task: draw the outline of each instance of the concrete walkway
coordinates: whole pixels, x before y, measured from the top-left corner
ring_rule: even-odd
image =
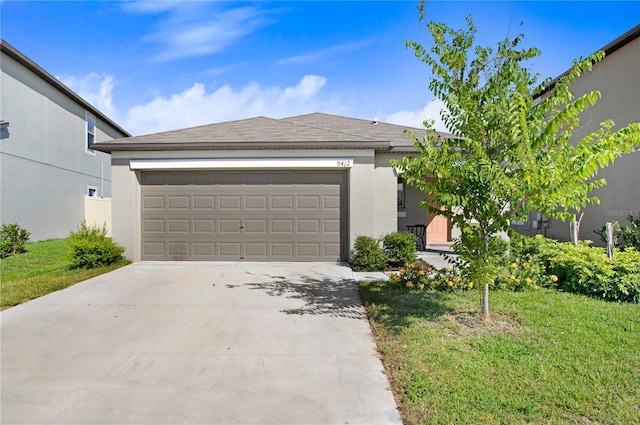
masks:
[[[0,313],[1,329],[1,424],[13,424],[401,424],[400,418],[375,348],[368,323],[356,289],[352,271],[349,267],[320,263],[288,264],[226,263],[137,263]]]

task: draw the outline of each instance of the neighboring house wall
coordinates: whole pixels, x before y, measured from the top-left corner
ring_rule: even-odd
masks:
[[[595,89],[600,91],[602,98],[581,117],[581,127],[575,132],[574,139],[578,140],[598,129],[601,122],[611,118],[615,123],[614,129],[623,128],[634,122],[640,122],[640,37],[632,41],[606,56],[602,61],[594,66],[592,71],[583,75],[572,87],[576,97]],[[590,239],[599,244],[603,244],[593,231],[602,227],[606,222],[615,220],[627,225],[626,216],[630,214],[636,215],[640,214],[640,149],[634,152],[617,159],[614,163],[604,169],[598,174],[598,178],[606,178],[607,185],[591,193],[600,199],[600,205],[591,205],[582,210],[584,214],[581,224],[579,236],[582,240]],[[551,220],[546,230],[546,235],[561,240],[570,240],[569,223]],[[535,214],[531,214],[528,221],[521,225],[514,225],[515,229],[526,234],[543,233],[543,229],[534,229],[534,222],[537,218]]]
[[[6,54],[3,46],[1,65],[0,119],[10,124],[3,132],[0,143],[0,220],[3,224],[16,222],[31,233],[31,240],[35,241],[44,239],[65,237],[79,225],[85,214],[84,198],[90,186],[97,189],[97,196],[111,196],[110,155],[100,152],[87,152],[86,108],[26,66]],[[95,141],[107,141],[127,134],[108,125],[94,110],[92,114],[95,118]]]
[[[348,171],[348,209],[347,213],[348,231],[348,246],[352,247],[356,236],[363,235],[378,237],[396,230],[397,222],[395,204],[396,190],[394,172],[387,162],[377,162],[373,149],[335,150],[300,150],[293,149],[276,151],[260,150],[244,150],[240,155],[238,151],[214,151],[115,152],[112,155],[112,179],[113,183],[112,202],[113,211],[117,211],[112,218],[112,231],[114,239],[125,247],[125,255],[134,261],[141,261],[141,197],[140,172],[130,170],[130,159],[187,159],[212,158],[221,159],[228,158],[257,159],[280,158],[330,158],[341,157],[354,159],[353,165]]]

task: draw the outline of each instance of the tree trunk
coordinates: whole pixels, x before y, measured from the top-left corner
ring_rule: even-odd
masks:
[[[485,272],[485,283],[484,292],[481,301],[482,314],[483,314],[485,320],[490,320],[489,305],[489,288],[488,277]],[[484,242],[484,246],[485,254],[489,255],[488,254],[489,248],[489,236],[486,231],[483,231]]]
[[[489,284],[487,281],[485,284],[483,297],[482,298],[482,312],[485,320],[489,320],[490,319],[489,308]]]
[[[607,222],[606,225],[607,244],[607,248],[608,258],[613,259],[614,255],[614,249],[615,245],[614,240],[614,224],[611,222]]]

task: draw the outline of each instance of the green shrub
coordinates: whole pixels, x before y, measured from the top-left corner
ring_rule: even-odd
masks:
[[[416,237],[413,233],[407,232],[396,232],[385,235],[382,240],[383,244],[384,252],[387,258],[387,264],[391,267],[398,267],[407,263],[411,263],[415,262],[417,258],[416,253]]]
[[[622,249],[630,247],[634,248],[640,252],[640,213],[635,219],[632,214],[628,216],[627,219],[630,223],[629,225],[624,227],[616,221],[613,222],[614,232],[614,245]],[[606,245],[607,242],[606,229],[606,225],[601,228],[594,231]]]
[[[115,243],[111,238],[106,236],[106,224],[101,227],[89,226],[83,221],[76,232],[71,232],[69,239],[69,245],[71,250],[70,259],[70,268],[93,268],[112,264],[122,259],[123,248]]]
[[[628,248],[623,251],[616,250],[614,259],[609,259],[604,248],[590,247],[588,241],[581,241],[577,248],[570,243],[563,243],[537,236],[533,238],[524,237],[512,243],[511,254],[511,259],[527,258],[532,262],[538,263],[544,270],[542,276],[547,275],[549,279],[543,279],[542,285],[556,288],[563,291],[581,294],[613,301],[620,301],[640,303],[640,252],[632,248]]]
[[[12,224],[3,224],[0,228],[0,258],[4,258],[15,254],[27,252],[26,251],[25,243],[30,239],[30,232],[20,227],[16,222]]]
[[[355,271],[380,271],[386,269],[387,260],[384,251],[380,248],[379,241],[371,237],[361,235],[356,237],[352,259],[352,266]]]

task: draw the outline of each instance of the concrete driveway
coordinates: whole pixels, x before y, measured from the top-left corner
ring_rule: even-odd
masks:
[[[1,327],[1,424],[151,424],[353,424],[400,423],[400,418],[372,338],[350,268],[323,263],[136,263],[0,313]]]

